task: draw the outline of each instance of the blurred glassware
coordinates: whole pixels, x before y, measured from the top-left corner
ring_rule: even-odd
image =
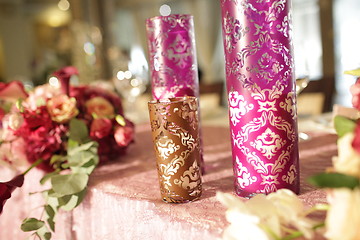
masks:
[[[306,53],[303,48],[305,47],[302,45],[296,45],[294,46],[295,50],[294,60],[295,62],[295,76],[296,82],[295,80],[296,85],[296,89],[295,90],[297,97],[299,97],[300,93],[307,87],[310,81],[309,74],[308,61],[307,63]],[[301,141],[305,141],[310,139],[311,137],[307,134],[303,132],[299,132],[299,140]],[[300,50],[302,49],[303,51]]]

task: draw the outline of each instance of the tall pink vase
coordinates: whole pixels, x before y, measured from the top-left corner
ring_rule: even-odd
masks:
[[[193,16],[184,14],[175,14],[167,16],[159,16],[147,19],[146,26],[148,41],[149,57],[150,63],[152,94],[154,99],[158,100],[167,98],[187,96],[192,96],[199,97],[198,70],[195,45],[194,31]]]
[[[270,193],[282,188],[286,188],[299,193],[299,165],[297,119],[294,71],[294,66],[292,54],[290,0],[269,0],[265,1],[253,0],[221,0],[222,24],[226,67],[226,81],[228,96],[229,111],[235,190],[239,196],[250,197],[258,193]]]
[[[176,97],[193,96],[199,98],[199,90],[198,69],[196,53],[193,16],[186,14],[175,14],[167,16],[157,16],[146,20],[146,27],[151,77],[152,97],[156,100],[168,99]],[[201,146],[200,150],[201,160],[200,159],[202,173],[205,172],[203,156]],[[200,141],[202,147],[201,130],[199,121]]]

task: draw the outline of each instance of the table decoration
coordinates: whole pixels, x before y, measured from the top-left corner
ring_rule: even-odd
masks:
[[[198,68],[197,63],[195,43],[193,17],[192,15],[182,14],[173,14],[168,16],[158,16],[147,19],[146,24],[151,76],[152,95],[154,99],[160,99],[187,96],[185,95],[199,97]]]
[[[282,188],[286,188],[299,193],[299,183],[298,142],[295,86],[291,39],[290,1],[262,1],[252,0],[246,1],[221,0],[222,23],[226,68],[226,83],[227,87],[231,136],[233,156],[234,179],[235,191],[239,196],[250,197],[259,193],[270,193]]]
[[[173,203],[182,203],[196,200],[201,196],[202,190],[202,186],[200,166],[200,140],[198,128],[198,103],[195,97],[180,97],[168,99],[155,100],[148,103],[153,142],[156,155],[161,197],[164,202]]]
[[[117,158],[125,153],[128,145],[133,142],[134,124],[128,120],[124,116],[120,98],[114,93],[96,86],[87,85],[81,86],[70,86],[70,77],[78,73],[76,68],[69,66],[52,73],[61,82],[60,87],[54,87],[49,84],[38,86],[27,94],[19,82],[14,89],[14,82],[0,86],[0,100],[9,102],[9,92],[3,89],[13,89],[11,101],[19,97],[21,98],[6,109],[2,109],[2,123],[0,135],[0,163],[16,169],[18,173],[24,171],[11,181],[0,184],[0,198],[1,210],[5,201],[11,197],[11,192],[16,187],[21,187],[25,175],[34,167],[42,169],[46,174],[39,182],[46,189],[40,193],[44,196],[44,213],[40,216],[25,218],[20,228],[26,232],[30,232],[42,239],[50,239],[55,230],[55,217],[59,210],[69,211],[77,207],[85,196],[89,177],[98,164]],[[18,167],[19,162],[24,163],[24,159],[28,163]],[[29,164],[33,164],[27,170],[23,171]]]
[[[338,148],[338,155],[333,157],[332,162],[332,167],[321,173],[310,177],[307,181],[315,186],[326,189],[327,199],[328,204],[317,204],[310,209],[306,209],[300,199],[291,191],[287,189],[282,189],[268,195],[259,194],[246,202],[229,194],[218,192],[217,197],[227,208],[226,215],[227,219],[231,224],[225,230],[223,234],[223,239],[237,239],[248,240],[252,239],[263,240],[270,240],[277,239],[284,240],[295,239],[301,237],[308,239],[312,239],[317,235],[332,240],[360,240],[360,230],[358,226],[360,225],[360,120],[338,115],[334,117],[334,126],[338,136],[337,144]],[[358,77],[356,83],[351,86],[352,100],[353,107],[360,111],[360,69],[350,73]],[[325,221],[315,221],[311,220],[310,215],[319,211],[325,211]]]
[[[173,97],[194,96],[199,98],[199,90],[198,69],[196,53],[194,25],[192,15],[184,14],[174,14],[167,16],[157,16],[146,20],[147,41],[148,45],[150,65],[152,96],[154,100],[173,98]],[[201,146],[201,165],[202,173],[206,172],[205,171],[202,150]]]

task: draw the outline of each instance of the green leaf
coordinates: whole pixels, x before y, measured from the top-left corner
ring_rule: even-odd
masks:
[[[65,161],[65,157],[61,155],[53,155],[50,160],[50,164],[52,165],[59,162],[61,163],[61,162]]]
[[[117,123],[121,126],[125,126],[126,124],[126,122],[123,116],[119,115],[116,115],[115,119]]]
[[[96,167],[98,162],[98,158],[93,158],[95,159],[92,159],[83,165],[81,166],[75,166],[71,167],[71,170],[75,173],[84,173],[88,175],[90,175]]]
[[[355,121],[352,120],[342,116],[335,116],[334,121],[334,123],[335,129],[339,137],[342,137],[346,134],[354,131],[356,125]]]
[[[76,141],[72,139],[68,139],[68,151],[79,146],[79,143]]]
[[[47,222],[50,228],[54,233],[55,230],[55,225],[54,218],[56,213],[54,209],[49,205],[46,205],[44,206],[47,217]]]
[[[56,210],[59,204],[58,201],[58,197],[56,196],[52,196],[55,194],[53,190],[51,189],[47,191],[44,191],[43,194],[44,198],[46,202],[46,203],[52,207],[52,208]]]
[[[360,186],[360,181],[358,178],[351,176],[339,173],[320,173],[320,174],[310,177],[308,180],[309,183],[318,187],[323,188],[348,188],[353,189],[358,186]]]
[[[56,171],[47,174],[42,177],[44,178],[41,178],[40,182],[42,185],[46,183],[45,182],[49,180],[50,178],[51,180],[51,177],[58,174],[60,170],[54,170]]]
[[[45,211],[48,216],[48,217],[53,218],[54,218],[55,214],[55,212],[53,208],[49,205],[45,205],[45,207],[44,205]]]
[[[37,230],[44,226],[45,223],[43,221],[33,218],[25,218],[21,225],[21,230],[25,232],[27,232]]]
[[[70,157],[69,158],[69,165],[72,166],[81,166],[90,161],[94,156],[94,154],[90,152],[86,151],[82,151],[75,154]]]
[[[81,173],[76,173],[74,174],[61,175],[53,176],[51,179],[52,187],[54,191],[55,192],[64,196],[72,194],[77,193],[83,190],[87,185],[89,177],[87,174]]]
[[[352,75],[355,76],[360,76],[360,68],[352,70],[350,70],[343,72],[346,74]]]
[[[70,149],[69,148],[68,155],[69,156],[71,156],[83,151],[86,151],[90,149],[94,146],[95,146],[99,145],[94,141],[91,141],[86,143],[76,146],[78,147],[74,147]]]
[[[68,195],[61,198],[59,198],[60,205],[61,209],[66,210],[64,211],[69,211],[77,207],[83,200],[86,194],[86,187],[84,190],[78,193],[72,195]]]
[[[80,143],[87,142],[88,140],[88,130],[86,124],[81,120],[75,119],[75,118],[70,121],[70,134],[69,138]]]
[[[44,224],[44,226],[36,231],[36,235],[42,240],[50,240],[52,235],[51,232],[50,233],[48,229]]]

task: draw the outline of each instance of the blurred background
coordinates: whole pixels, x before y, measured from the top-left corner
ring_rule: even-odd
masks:
[[[224,105],[224,61],[219,0],[84,0],[0,0],[0,81],[20,80],[30,87],[48,82],[53,71],[67,65],[75,65],[81,73],[79,81],[83,83],[104,82],[115,85],[118,92],[131,103],[137,97],[149,91],[149,79],[145,24],[145,18],[172,13],[185,13],[194,15],[197,54],[200,77],[200,91],[203,95],[210,94],[217,96],[216,102]],[[357,29],[360,24],[360,0],[292,0],[293,28],[296,68],[310,79],[308,86],[301,93],[299,99],[299,111],[304,114],[314,114],[331,111],[334,103],[347,106],[351,105],[349,87],[356,79],[343,74],[344,70],[348,70],[360,67],[360,33]],[[132,80],[126,85],[120,83],[124,79]]]

